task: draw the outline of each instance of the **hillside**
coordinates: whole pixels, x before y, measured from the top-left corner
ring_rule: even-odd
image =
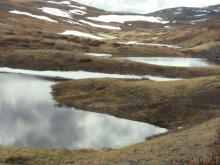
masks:
[[[217,15],[220,14],[220,10],[219,9],[220,5],[212,5],[214,6],[203,7],[205,8],[187,7],[182,7],[170,8],[161,10],[151,13],[148,14],[160,17],[164,19],[166,18],[167,19],[171,20],[175,23],[177,21],[183,21],[190,22],[191,24],[195,24],[193,23],[198,22],[212,18],[212,17]]]
[[[220,19],[220,15],[218,15],[208,20],[200,22],[195,25],[183,27],[171,34],[168,33],[161,38],[162,39],[157,40],[158,43],[162,43],[177,44],[180,46],[184,47],[186,50],[190,49],[198,52],[199,51],[203,51],[208,50],[214,47],[219,47],[220,45]]]
[[[59,149],[47,149],[15,148],[7,146],[0,146],[0,163],[13,164],[115,164],[121,165],[152,164],[163,164],[167,165],[181,163],[186,165],[189,160],[196,162],[200,159],[192,159],[192,155],[195,157],[199,156],[206,161],[210,150],[215,150],[211,147],[219,147],[220,135],[218,126],[220,121],[220,82],[220,52],[220,14],[219,9],[220,5],[210,6],[203,8],[179,7],[166,9],[147,14],[142,14],[107,11],[71,1],[55,0],[51,1],[41,0],[0,0],[0,67],[33,71],[86,71],[90,72],[140,76],[140,79],[91,78],[76,80],[64,79],[51,87],[50,97],[56,101],[58,107],[66,106],[99,113],[108,114],[120,118],[143,122],[169,129],[168,133],[149,138],[144,142],[118,149],[113,148],[69,150],[65,148]],[[201,57],[215,62],[217,66],[188,67],[156,65],[120,59],[122,57],[167,57],[182,58]],[[170,81],[156,82],[145,77],[146,75],[174,79],[178,81]]]

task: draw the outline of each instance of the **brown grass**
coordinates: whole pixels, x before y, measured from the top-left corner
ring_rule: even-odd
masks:
[[[107,43],[103,41],[100,41],[96,40],[92,42],[88,45],[91,46],[95,46],[99,47],[99,46]]]
[[[81,49],[88,50],[91,48],[88,46],[83,45],[83,46],[80,47]]]
[[[122,45],[118,43],[113,43],[111,44],[115,47],[120,47]]]
[[[118,117],[141,121],[168,128],[173,128],[195,124],[197,124],[214,117],[220,115],[220,103],[219,99],[220,89],[219,83],[220,79],[217,75],[213,77],[201,78],[169,82],[153,82],[146,80],[133,81],[112,79],[95,79],[71,81],[65,82],[52,86],[53,90],[54,99],[63,104],[81,109],[102,113],[106,113]],[[79,95],[87,95],[90,97],[82,98],[78,98]],[[96,101],[98,97],[100,101]]]
[[[54,46],[55,44],[55,42],[42,42],[42,44],[49,46]]]
[[[86,58],[88,59],[81,59],[80,58],[79,63],[86,63],[94,61],[91,59]]]
[[[211,25],[217,27],[216,29],[207,29],[195,26],[186,28],[173,33],[165,33],[152,29],[135,29],[119,31],[104,31],[120,38],[112,40],[105,39],[106,43],[99,46],[83,47],[83,45],[88,45],[94,41],[90,39],[85,39],[77,37],[56,35],[58,33],[68,29],[76,30],[89,33],[96,35],[102,30],[95,28],[91,30],[78,26],[73,26],[68,23],[57,24],[23,16],[9,14],[7,10],[1,10],[0,19],[0,67],[6,67],[37,70],[83,70],[100,72],[143,75],[148,74],[157,76],[176,77],[201,77],[215,75],[219,75],[220,71],[219,66],[213,67],[185,68],[157,66],[121,60],[87,56],[80,53],[85,51],[105,53],[111,54],[115,57],[124,56],[140,56],[144,57],[159,56],[167,56],[184,57],[189,55],[185,52],[189,49],[207,50],[214,46],[218,46],[220,42],[214,42],[219,33],[219,26],[212,22]],[[68,88],[73,101],[70,104],[64,97],[59,99],[71,106],[82,107],[88,110],[101,111],[107,113],[117,116],[146,122],[148,121],[157,125],[162,125],[170,128],[204,122],[219,115],[219,82],[218,77],[208,77],[204,78],[165,83],[161,82],[156,83],[145,80],[136,81],[132,80],[109,80],[111,79],[76,81],[64,90],[62,85],[56,91],[60,96],[66,93]],[[218,153],[216,150],[211,148],[215,141],[214,136],[215,132],[214,128],[219,125],[220,119],[214,119],[190,129],[179,132],[174,132],[170,134],[117,150],[105,151],[85,149],[73,151],[65,149],[56,150],[44,149],[16,148],[0,146],[0,163],[33,164],[124,164],[170,164],[174,161],[175,162],[185,163],[190,160],[193,154],[192,150],[188,146],[192,147],[196,154],[204,158],[210,155],[209,152]],[[56,20],[56,17],[43,13],[34,7],[32,2],[21,0],[1,0],[0,5],[5,2],[9,8],[24,11],[38,15],[44,15]],[[123,41],[154,42],[159,42],[169,44],[174,44],[184,47],[184,49],[173,49],[162,47],[130,45],[119,45],[114,43]],[[159,25],[138,22],[134,24],[137,28],[144,25],[155,27]],[[86,15],[101,15],[103,11],[97,9]],[[57,48],[61,42],[65,45],[65,50],[61,51]],[[155,41],[148,39],[157,36],[162,38]],[[51,38],[55,44],[43,44],[50,43]],[[25,7],[17,2],[25,3]],[[112,23],[112,25],[118,26],[120,24]],[[22,45],[28,45],[32,46],[22,47]],[[75,89],[74,85],[80,87]],[[35,48],[40,50],[30,50]],[[91,93],[91,97],[86,93]],[[39,0],[41,3],[46,1]],[[55,5],[58,7],[64,5]],[[86,60],[81,63],[80,60]]]
[[[65,50],[65,46],[57,46],[56,48],[59,50]]]

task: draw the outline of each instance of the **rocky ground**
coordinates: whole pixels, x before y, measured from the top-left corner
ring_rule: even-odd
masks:
[[[220,60],[220,47],[216,47],[212,48],[206,51],[199,52],[195,52],[192,50],[188,50],[188,53],[192,54],[194,57],[207,58],[219,58]]]

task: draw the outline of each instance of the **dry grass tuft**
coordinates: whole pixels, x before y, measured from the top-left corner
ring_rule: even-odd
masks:
[[[56,47],[58,50],[65,50],[65,46],[62,46],[60,45]]]
[[[99,47],[101,45],[102,45],[107,43],[104,41],[100,41],[96,40],[92,42],[88,45],[90,46],[94,46]]]
[[[121,44],[117,43],[112,43],[113,47],[117,48],[115,47],[121,47]]]
[[[220,38],[216,39],[215,38],[215,42],[216,42],[220,41]]]
[[[86,50],[89,50],[91,48],[88,46],[84,45],[79,48]]]
[[[92,62],[94,60],[90,59],[81,59],[80,58],[79,63],[85,63]]]
[[[55,44],[55,42],[42,42],[42,44],[49,46],[54,46]]]

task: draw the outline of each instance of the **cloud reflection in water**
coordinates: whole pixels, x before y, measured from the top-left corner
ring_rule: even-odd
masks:
[[[144,123],[132,121],[124,119],[119,119],[115,117],[104,114],[89,112],[81,110],[77,110],[73,108],[61,107],[56,106],[57,102],[51,99],[51,85],[56,83],[55,80],[45,79],[38,77],[26,75],[0,73],[0,141],[0,145],[4,145],[20,147],[49,148],[60,148],[64,147],[68,149],[91,148],[118,148],[143,141],[146,136],[165,131],[167,130],[165,129],[157,127]]]

